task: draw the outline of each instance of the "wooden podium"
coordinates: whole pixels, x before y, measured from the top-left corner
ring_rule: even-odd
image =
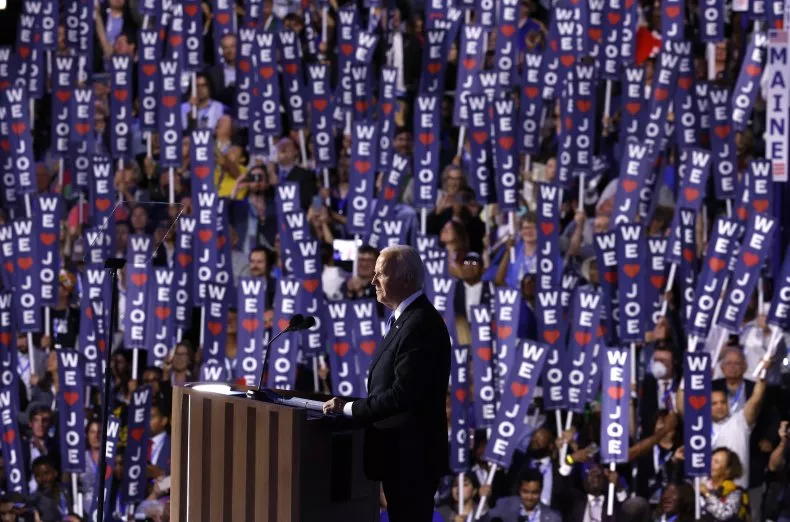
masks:
[[[172,446],[171,519],[175,522],[318,522],[371,522],[379,520],[379,483],[367,480],[363,474],[362,461],[363,431],[348,420],[340,418],[320,418],[304,409],[267,403],[248,398],[243,391],[221,394],[176,386],[173,391]]]

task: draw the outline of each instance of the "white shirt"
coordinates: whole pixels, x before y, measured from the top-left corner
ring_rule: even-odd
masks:
[[[393,322],[396,322],[400,316],[419,296],[423,294],[423,290],[419,290],[412,294],[399,304],[393,312],[394,320]],[[353,417],[352,410],[352,406],[353,402],[349,402],[344,405],[343,410],[343,415],[349,417]]]
[[[465,298],[466,298],[465,307],[466,307],[465,312],[467,318],[471,317],[471,306],[479,305],[482,296],[483,282],[481,281],[473,285],[464,282]]]
[[[541,494],[541,503],[547,505],[551,505],[552,490],[553,484],[553,468],[550,456],[540,459],[535,459],[535,462],[538,466],[539,470],[543,476],[543,484]]]
[[[583,522],[599,522],[602,520],[603,508],[605,500],[604,496],[598,496],[588,495],[588,500]]]
[[[713,423],[712,448],[725,447],[737,454],[741,461],[744,473],[741,478],[734,480],[736,484],[743,487],[747,487],[749,472],[749,442],[750,436],[753,426],[749,426],[745,419],[744,410],[740,410],[732,414],[722,421]]]
[[[152,445],[150,462],[153,463],[157,462],[159,456],[163,448],[166,436],[166,432],[163,432],[157,435],[156,435],[151,438]]]

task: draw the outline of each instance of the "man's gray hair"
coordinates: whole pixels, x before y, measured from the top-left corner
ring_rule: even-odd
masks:
[[[394,245],[386,248],[382,250],[381,255],[386,257],[386,265],[389,267],[392,263],[390,273],[392,278],[400,285],[402,285],[407,296],[419,290],[423,289],[425,276],[424,275],[425,270],[423,262],[417,250],[410,246],[404,245]]]

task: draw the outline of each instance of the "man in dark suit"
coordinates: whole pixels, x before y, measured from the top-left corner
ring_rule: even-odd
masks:
[[[650,372],[646,374],[643,380],[641,398],[639,402],[640,420],[644,435],[649,435],[653,433],[656,416],[659,410],[675,411],[676,393],[680,380],[676,367],[674,354],[673,350],[665,345],[657,345],[652,356],[650,367]]]
[[[306,212],[312,203],[313,198],[318,192],[315,175],[311,172],[297,165],[296,162],[299,155],[299,150],[295,142],[289,137],[284,137],[277,143],[277,156],[276,175],[279,182],[294,182],[299,185],[300,207]]]
[[[324,413],[343,413],[367,424],[365,435],[364,466],[368,479],[382,481],[390,521],[416,522],[431,521],[433,512],[433,497],[441,477],[448,472],[449,456],[445,403],[450,371],[450,338],[443,319],[423,293],[424,267],[417,251],[407,245],[385,248],[377,259],[373,280],[378,301],[394,311],[387,323],[389,328],[369,368],[368,381],[368,398],[351,402],[336,397],[324,404]]]
[[[509,481],[515,483],[531,470],[539,473],[541,477],[541,485],[540,500],[543,504],[556,510],[560,510],[567,496],[568,479],[559,473],[559,465],[554,445],[554,437],[549,427],[543,426],[533,432],[527,452],[515,451],[511,465]]]
[[[237,42],[235,34],[230,33],[223,36],[220,40],[220,45],[222,57],[224,63],[218,63],[205,71],[210,83],[213,98],[228,107],[233,108],[235,103],[236,85],[236,70]]]
[[[519,476],[519,484],[516,496],[502,497],[496,504],[494,508],[487,513],[487,519],[491,522],[524,522],[528,521],[535,522],[561,522],[561,518],[558,512],[541,502],[541,494],[543,487],[543,476],[539,470],[528,468]]]
[[[600,464],[594,463],[589,468],[584,479],[584,491],[572,490],[572,494],[568,496],[566,503],[566,509],[563,515],[563,522],[590,522],[594,521],[607,522],[616,522],[621,519],[620,506],[616,498],[613,515],[609,516],[607,512],[607,491],[609,482],[617,482],[619,478],[617,474],[604,469]]]

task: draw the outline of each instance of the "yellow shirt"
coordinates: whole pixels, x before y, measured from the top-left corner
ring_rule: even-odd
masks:
[[[229,198],[231,195],[236,184],[236,179],[227,174],[222,175],[222,169],[219,167],[215,167],[214,178],[215,184],[219,197]],[[236,200],[242,200],[247,197],[247,188],[241,188],[236,195]],[[247,173],[247,167],[239,164],[239,177]]]

